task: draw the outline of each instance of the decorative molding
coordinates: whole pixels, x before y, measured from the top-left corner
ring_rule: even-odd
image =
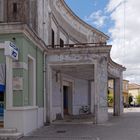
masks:
[[[38,106],[25,106],[27,107],[23,106],[25,107],[14,107],[8,108],[5,110],[10,111],[15,111],[13,110],[18,111],[31,110],[37,110],[38,108]]]

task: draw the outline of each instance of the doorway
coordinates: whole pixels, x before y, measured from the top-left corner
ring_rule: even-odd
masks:
[[[68,95],[69,93],[69,87],[67,86],[63,86],[63,103],[64,115],[68,115],[69,113],[68,107],[69,101]]]
[[[63,86],[63,115],[65,116],[73,114],[72,113],[72,84],[69,82],[65,82],[65,84]]]
[[[3,127],[4,115],[4,92],[0,91],[0,128]]]

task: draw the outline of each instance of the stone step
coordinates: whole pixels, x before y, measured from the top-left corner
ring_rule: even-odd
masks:
[[[10,134],[8,133],[17,133],[17,129],[15,128],[6,128],[8,129],[4,128],[0,128],[0,134],[6,133]]]
[[[4,134],[0,133],[0,140],[17,140],[21,138],[22,136],[23,138],[23,134],[18,132],[14,133],[2,133]]]

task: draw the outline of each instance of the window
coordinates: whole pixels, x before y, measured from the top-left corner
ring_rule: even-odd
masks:
[[[17,3],[13,3],[13,13],[16,14],[17,12]]]
[[[60,37],[60,47],[64,47],[64,42]]]
[[[52,46],[54,49],[55,41],[55,36],[53,28],[52,30]]]
[[[28,105],[33,106],[35,106],[36,102],[36,72],[35,59],[30,56],[28,56],[28,102],[29,100]]]

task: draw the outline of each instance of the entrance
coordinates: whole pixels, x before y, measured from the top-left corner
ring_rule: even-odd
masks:
[[[0,127],[3,127],[4,117],[4,106],[5,100],[4,102],[5,98],[4,100],[5,96],[5,64],[1,63],[3,64],[0,64]]]
[[[69,113],[68,107],[69,101],[69,97],[68,99],[69,92],[68,94],[69,90],[68,92],[69,87],[67,86],[63,86],[63,103],[64,115],[68,115]]]
[[[66,115],[71,115],[72,113],[72,83],[64,81],[66,82],[63,84],[63,113],[64,117]]]
[[[0,127],[3,127],[4,115],[4,92],[0,91]]]

